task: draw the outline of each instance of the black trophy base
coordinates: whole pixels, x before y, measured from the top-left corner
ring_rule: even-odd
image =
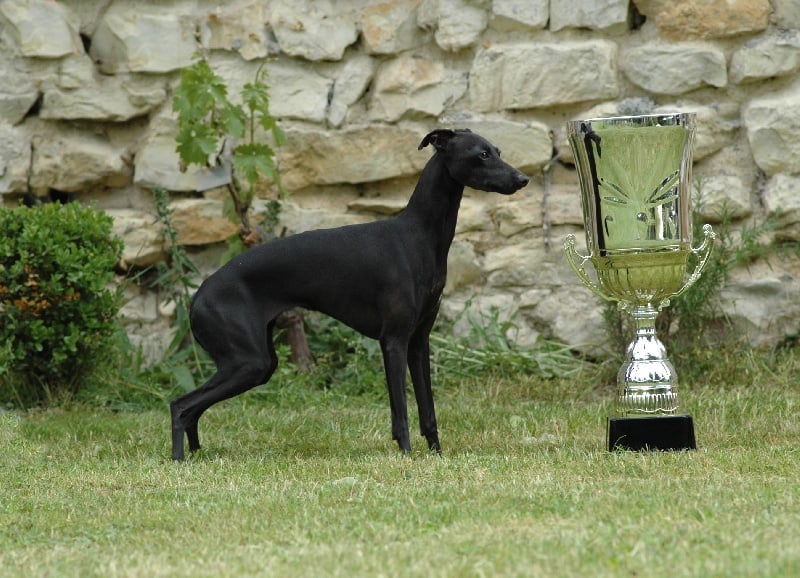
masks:
[[[617,417],[609,418],[608,425],[608,451],[622,450],[641,451],[675,451],[691,449],[696,449],[695,435],[692,417],[686,414],[645,417]]]

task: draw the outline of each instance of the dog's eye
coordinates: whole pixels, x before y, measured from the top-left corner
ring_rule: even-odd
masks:
[[[483,160],[487,160],[490,156],[489,152],[487,151],[483,151],[479,154],[479,158]]]

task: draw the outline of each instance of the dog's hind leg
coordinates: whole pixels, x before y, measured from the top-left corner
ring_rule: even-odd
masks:
[[[429,327],[422,327],[415,334],[409,344],[408,363],[415,394],[419,414],[420,434],[426,438],[430,450],[441,454],[431,383],[429,334]]]
[[[173,400],[170,404],[172,431],[172,460],[182,461],[185,457],[184,448],[184,434],[188,438],[190,451],[196,451],[200,448],[197,424],[200,416],[196,411],[190,413],[194,405],[194,400],[202,389],[209,391],[217,388],[227,380],[225,375],[217,371],[202,387]]]
[[[199,450],[198,420],[206,410],[214,404],[242,393],[269,380],[278,365],[278,360],[272,340],[272,322],[265,332],[259,332],[262,338],[252,342],[246,348],[241,341],[223,355],[218,352],[210,352],[217,363],[217,371],[203,386],[176,399],[171,402],[173,459],[179,461],[184,459],[184,433],[188,438],[190,452]]]
[[[406,371],[408,348],[407,342],[398,338],[381,338],[380,343],[383,354],[384,365],[387,381],[390,405],[393,439],[395,439],[401,451],[407,453],[411,451],[407,411],[406,386]]]

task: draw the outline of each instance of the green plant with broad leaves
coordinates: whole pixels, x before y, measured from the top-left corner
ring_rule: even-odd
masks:
[[[225,80],[213,72],[206,60],[201,60],[181,70],[181,81],[174,94],[173,105],[178,121],[177,150],[184,167],[195,165],[206,167],[230,164],[230,181],[227,185],[230,203],[228,213],[238,219],[241,228],[239,237],[247,247],[259,242],[259,234],[251,225],[249,213],[258,183],[263,179],[272,180],[283,194],[275,159],[275,149],[264,140],[264,130],[279,147],[285,143],[285,135],[269,110],[269,96],[265,76],[264,63],[259,67],[253,82],[245,83],[240,94],[241,105],[232,101]]]
[[[230,199],[224,212],[240,225],[239,234],[230,238],[223,262],[265,240],[263,235],[274,231],[280,206],[277,200],[270,201],[262,215],[262,224],[268,230],[251,225],[250,212],[257,185],[263,180],[270,180],[275,184],[281,196],[285,196],[275,161],[275,150],[267,141],[270,136],[276,146],[282,146],[286,139],[275,118],[270,114],[268,88],[265,78],[264,62],[257,70],[254,81],[244,84],[239,97],[240,105],[230,99],[228,88],[224,80],[214,72],[205,60],[200,60],[192,65],[181,70],[181,81],[174,94],[173,107],[178,116],[177,151],[184,166],[195,165],[217,168],[229,166],[230,174],[227,184]],[[313,364],[313,358],[308,347],[301,315],[281,316],[278,326],[285,325],[292,345],[292,359],[305,368]]]

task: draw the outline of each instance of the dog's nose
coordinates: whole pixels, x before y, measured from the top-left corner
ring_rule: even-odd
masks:
[[[530,181],[530,180],[526,175],[522,173],[518,173],[516,177],[516,182],[518,190],[519,189],[525,187]]]

